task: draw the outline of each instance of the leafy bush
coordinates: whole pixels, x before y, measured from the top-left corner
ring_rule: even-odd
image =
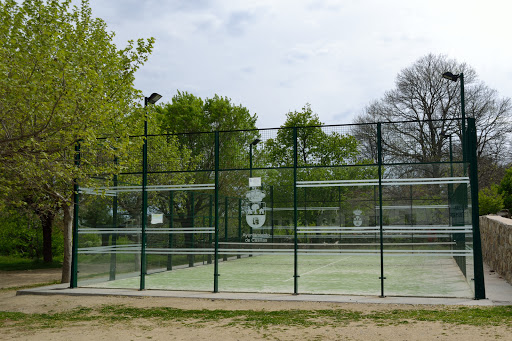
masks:
[[[510,210],[512,209],[512,167],[507,170],[505,175],[500,184],[499,188],[499,192],[502,196],[504,201],[504,208],[506,208]]]
[[[21,211],[12,209],[4,211],[0,215],[0,255],[19,257],[30,259],[38,259],[42,257],[42,247],[43,241],[41,225],[37,216]],[[60,228],[54,227],[52,233],[52,252],[57,259],[62,258],[63,252],[63,234]]]
[[[499,188],[497,185],[493,185],[489,188],[482,189],[479,193],[479,214],[482,215],[492,214],[496,213],[501,210],[504,206],[504,201],[503,197],[499,192]]]
[[[13,210],[10,210],[0,216],[0,255],[6,255],[33,258],[38,258],[42,253],[42,238],[40,226],[38,219],[27,214],[20,213]]]

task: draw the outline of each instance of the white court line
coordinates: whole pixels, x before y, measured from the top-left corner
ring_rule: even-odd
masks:
[[[348,257],[341,259],[337,261],[332,262],[324,266],[317,268],[316,268],[305,273],[300,275],[299,277],[301,277],[310,273],[321,269],[327,267],[331,265],[347,259],[354,257],[355,256],[348,256]],[[284,281],[285,282],[289,281],[294,279],[294,277],[292,277]]]

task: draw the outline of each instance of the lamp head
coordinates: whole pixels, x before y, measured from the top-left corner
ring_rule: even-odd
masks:
[[[152,93],[149,97],[146,98],[147,102],[151,104],[155,104],[162,96],[160,94],[156,93]]]
[[[255,139],[251,144],[251,145],[255,145],[259,143],[261,140],[259,139]]]
[[[446,79],[448,79],[454,82],[456,82],[459,78],[460,75],[454,75],[454,74],[450,72],[446,72],[442,74],[442,77]]]

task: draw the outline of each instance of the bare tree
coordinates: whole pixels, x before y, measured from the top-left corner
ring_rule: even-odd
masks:
[[[512,104],[510,98],[500,98],[498,92],[478,80],[476,72],[468,65],[442,55],[429,54],[419,59],[412,65],[400,71],[397,76],[395,88],[385,93],[382,98],[373,102],[355,119],[356,123],[369,122],[381,122],[414,121],[409,123],[383,125],[383,152],[385,160],[424,162],[436,162],[447,158],[449,154],[449,136],[452,136],[452,153],[460,159],[462,134],[461,119],[461,102],[460,85],[440,77],[445,72],[464,73],[466,117],[474,117],[476,121],[478,140],[478,156],[496,164],[504,161],[502,156],[507,149],[507,139],[512,130]],[[376,151],[373,137],[376,131],[363,126],[358,132],[358,136],[364,143],[367,153],[372,156]],[[438,177],[440,171],[439,167],[431,166],[424,169],[431,176]]]

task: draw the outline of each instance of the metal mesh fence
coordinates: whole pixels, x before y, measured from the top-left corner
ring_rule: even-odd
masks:
[[[447,121],[402,122],[180,134],[133,137],[126,154],[117,155],[110,145],[108,153],[102,152],[109,144],[105,141],[82,149],[84,164],[116,165],[117,175],[97,174],[81,188],[75,259],[78,265],[78,285],[155,289],[372,294],[384,294],[420,296],[477,296],[480,289],[472,287],[481,251],[474,247],[475,223],[472,214],[476,208],[470,192],[475,180],[467,170],[472,161],[467,150],[475,147],[458,136],[459,120]]]

